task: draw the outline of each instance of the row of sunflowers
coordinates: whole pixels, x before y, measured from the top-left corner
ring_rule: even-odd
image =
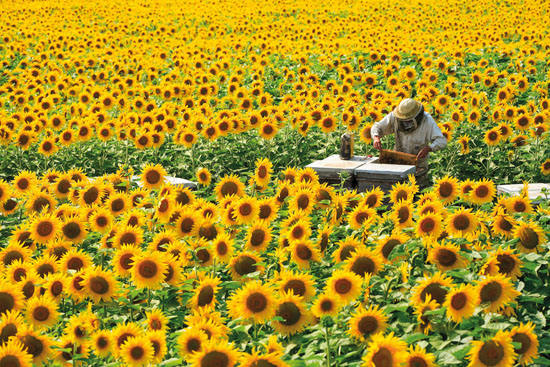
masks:
[[[78,170],[64,172],[51,170],[44,176],[22,171],[12,182],[0,181],[0,197],[5,245],[0,253],[3,270],[0,285],[0,366],[63,365],[102,366],[257,366],[427,366],[444,365],[501,366],[547,364],[549,340],[546,333],[548,274],[549,249],[546,234],[550,226],[548,201],[536,206],[526,196],[498,197],[492,180],[460,181],[450,176],[439,179],[431,190],[420,193],[414,181],[395,185],[387,196],[377,188],[362,194],[321,184],[313,170],[289,168],[274,174],[271,161],[261,158],[247,183],[231,174],[214,183],[208,170],[197,170],[198,191],[165,183],[166,170],[160,165],[145,165],[136,183],[130,180],[134,172],[125,168],[112,175],[88,177]]]

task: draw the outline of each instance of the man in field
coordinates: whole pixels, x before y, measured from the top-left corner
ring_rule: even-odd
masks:
[[[429,152],[433,152],[442,149],[447,145],[447,141],[443,134],[430,114],[424,111],[422,104],[410,98],[406,98],[391,112],[385,116],[382,120],[375,123],[371,129],[371,136],[373,140],[373,145],[377,150],[382,150],[381,137],[391,134],[395,134],[395,143],[394,150],[406,153],[417,155],[416,175],[417,183],[421,188],[429,186],[430,182],[428,174],[428,160]]]

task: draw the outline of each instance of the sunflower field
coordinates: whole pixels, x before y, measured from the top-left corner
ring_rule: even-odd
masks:
[[[550,366],[550,193],[536,203],[529,199],[526,186],[519,196],[497,196],[496,184],[550,182],[550,1],[523,0],[433,0],[283,1],[185,0],[164,1],[0,0],[0,363],[0,367],[60,366],[327,367],[466,367]],[[375,154],[369,130],[407,96],[422,102],[447,138],[448,146],[430,157],[433,186],[421,192],[413,176],[386,193],[378,188],[362,193],[326,185],[305,165],[338,152],[340,134],[350,130],[356,138],[356,154]],[[198,181],[197,190],[166,184],[167,175]]]

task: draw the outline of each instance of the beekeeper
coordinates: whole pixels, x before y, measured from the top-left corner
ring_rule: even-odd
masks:
[[[422,188],[429,186],[430,180],[428,173],[429,169],[428,162],[429,153],[437,151],[445,148],[447,144],[447,140],[430,114],[424,111],[423,104],[410,98],[406,98],[400,102],[398,106],[381,120],[375,123],[371,129],[371,136],[373,140],[373,146],[378,150],[382,150],[381,137],[391,134],[395,134],[395,141],[394,150],[406,153],[417,155],[416,175],[417,184]]]

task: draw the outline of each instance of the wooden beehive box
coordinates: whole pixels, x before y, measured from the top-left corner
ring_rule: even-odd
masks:
[[[322,160],[316,161],[306,166],[315,170],[321,183],[328,183],[329,185],[338,186],[341,184],[341,179],[340,174],[344,173],[349,177],[343,182],[343,187],[350,189],[356,188],[356,182],[354,173],[357,168],[372,160],[374,158],[367,158],[364,156],[355,156],[350,160],[344,160],[340,159],[339,154],[334,154]]]
[[[358,167],[355,171],[355,177],[357,184],[357,188],[360,193],[371,189],[377,186],[381,188],[384,192],[388,192],[395,183],[407,181],[408,175],[416,173],[416,166],[408,164],[395,164],[381,163],[377,158],[371,162]]]

